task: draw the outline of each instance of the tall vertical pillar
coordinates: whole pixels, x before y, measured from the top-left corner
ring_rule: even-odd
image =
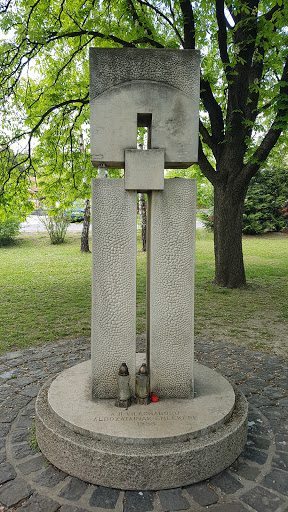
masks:
[[[107,179],[92,179],[92,322],[91,345],[92,373],[92,395],[94,399],[107,398],[115,398],[117,394],[117,375],[122,361],[127,363],[131,379],[131,390],[134,391],[135,381],[136,325],[136,257],[137,195],[136,191],[125,191],[123,179]]]
[[[193,374],[194,290],[194,262],[196,218],[196,180],[176,178],[165,180],[164,191],[154,191],[149,194],[148,221],[148,245],[147,280],[149,284],[147,288],[147,329],[151,390],[163,398],[192,398],[194,389]]]

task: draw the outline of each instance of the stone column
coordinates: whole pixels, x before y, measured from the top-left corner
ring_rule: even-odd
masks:
[[[147,330],[151,391],[156,392],[162,398],[192,398],[194,389],[193,376],[194,288],[194,266],[196,215],[196,180],[177,178],[165,180],[164,191],[152,191],[148,197],[149,204],[148,209],[147,274]]]
[[[92,395],[94,399],[106,398],[117,398],[117,376],[119,368],[122,362],[126,362],[129,369],[132,393],[134,392],[135,382],[136,326],[136,257],[137,195],[136,191],[125,191],[123,179],[92,179],[92,330],[91,337],[92,381]]]

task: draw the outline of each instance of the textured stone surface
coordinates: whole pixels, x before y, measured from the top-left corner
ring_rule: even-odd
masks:
[[[215,491],[210,487],[203,483],[198,483],[200,484],[194,484],[185,488],[191,497],[192,496],[195,501],[202,506],[206,506],[207,507],[218,502],[219,501],[219,497]]]
[[[33,455],[37,453],[37,449],[32,448],[30,444],[28,443],[24,443],[22,444],[18,444],[12,445],[12,453],[14,458],[18,460],[19,459],[21,459],[30,455]]]
[[[286,471],[282,471],[277,469],[273,469],[269,474],[267,474],[261,482],[261,484],[274,490],[275,491],[287,496],[288,496],[288,475]]]
[[[90,506],[95,507],[101,507],[105,509],[110,509],[115,507],[119,497],[120,491],[116,489],[103,487],[99,486],[93,492],[89,501]]]
[[[279,506],[285,502],[281,498],[262,487],[258,486],[257,487],[241,496],[241,500],[242,500],[251,507],[258,512],[273,512],[277,510]]]
[[[137,196],[136,192],[124,190],[124,180],[118,179],[92,179],[92,186],[92,332],[91,346],[92,356],[92,392],[94,398],[117,398],[117,376],[119,368],[122,362],[126,362],[128,366],[132,391],[135,385],[136,319],[136,230]]]
[[[224,492],[227,494],[231,494],[242,488],[243,486],[237,479],[233,477],[226,471],[225,471],[210,479],[211,486],[215,486],[219,488]]]
[[[67,477],[67,474],[63,472],[52,466],[50,466],[47,468],[37,477],[36,482],[41,485],[50,488],[56,485]],[[60,456],[61,458],[61,454],[59,454]]]
[[[151,148],[165,148],[165,167],[186,167],[198,159],[198,122],[199,100],[199,52],[191,50],[147,50],[90,48],[90,113],[91,135],[91,160],[97,167],[102,161],[109,167],[124,167],[124,152],[127,148],[132,149],[137,147],[137,114],[152,114]]]
[[[241,455],[229,470],[232,475],[238,474],[243,487],[232,494],[227,494],[219,488],[216,492],[219,497],[219,503],[202,506],[187,492],[187,487],[183,488],[178,497],[184,496],[190,504],[191,512],[231,512],[258,512],[258,508],[262,512],[261,497],[266,490],[270,492],[273,497],[278,496],[282,501],[276,512],[285,512],[288,505],[288,496],[276,490],[275,485],[278,479],[286,478],[287,471],[282,468],[263,483],[264,476],[270,473],[275,462],[280,463],[276,455],[283,456],[287,451],[288,444],[287,423],[287,410],[284,420],[273,422],[273,427],[262,411],[252,406],[249,411],[249,432],[254,436],[258,437],[266,443],[265,452],[269,439],[268,457],[265,465],[260,465],[245,458]],[[233,380],[239,383],[244,382],[249,378],[259,376],[259,380],[265,380],[267,387],[262,392],[270,391],[270,382],[274,382],[283,390],[287,389],[287,380],[282,376],[288,374],[287,364],[284,359],[222,343],[217,343],[202,339],[195,339],[196,359],[228,376]],[[76,361],[80,362],[89,357],[90,340],[82,338],[78,340],[64,340],[51,345],[22,350],[24,370],[22,376],[31,376],[30,359],[41,360],[48,355],[54,360],[45,365],[45,381],[48,374],[53,375],[57,370],[57,359],[63,359],[63,363],[67,367]],[[90,485],[80,500],[74,502],[65,498],[59,498],[59,512],[102,512],[106,510],[101,507],[90,507],[89,500],[95,486]],[[50,499],[54,502],[58,501],[58,493],[72,478],[67,476],[66,481],[56,482],[54,487],[39,486],[36,482],[39,472],[21,476],[24,480],[34,488],[34,481],[38,494],[42,496],[43,502]],[[11,434],[18,425],[18,417],[13,424],[8,423],[0,425],[1,438],[7,436],[6,443],[8,452],[11,458],[11,435],[7,435],[11,427]],[[130,492],[120,492],[119,498],[113,512],[130,512],[125,510]],[[35,455],[20,461],[11,460],[15,470],[23,469],[26,463],[29,466]],[[149,499],[150,492],[137,490],[134,495],[141,497],[140,493],[144,494],[143,507],[152,508]],[[157,492],[153,492],[154,499],[153,506],[153,512],[163,512]],[[30,415],[34,415],[31,404],[23,408],[20,420],[28,419]],[[251,500],[254,488],[256,497],[253,508],[240,498],[248,493]],[[0,381],[0,394],[3,400],[10,395],[4,391],[8,386],[5,380]],[[145,335],[137,336],[137,350],[144,351],[145,343]],[[36,506],[30,512],[55,512],[55,508],[50,511]],[[273,398],[272,403],[275,408],[279,409],[278,398]],[[249,386],[245,386],[248,398],[252,396]],[[201,484],[210,489],[209,480]],[[23,505],[31,500],[23,497]],[[9,371],[9,362],[2,371]],[[48,464],[43,458],[43,470]],[[265,505],[269,504],[269,496],[266,496]],[[17,393],[19,388],[15,387],[13,392]],[[188,487],[197,487],[198,483]],[[262,492],[256,491],[259,486]],[[4,360],[2,355],[0,365]]]
[[[181,436],[168,443],[161,440],[154,440],[135,444],[134,440],[127,439],[126,443],[116,442],[114,438],[96,436],[92,437],[90,432],[79,434],[58,421],[56,415],[52,413],[47,402],[48,386],[45,386],[38,396],[36,407],[36,425],[37,439],[40,447],[45,456],[56,466],[72,475],[95,484],[115,488],[143,490],[159,489],[177,487],[199,481],[219,472],[232,463],[241,452],[246,441],[247,427],[246,423],[247,415],[247,405],[242,394],[236,393],[236,400],[234,412],[229,421],[217,427],[211,432],[204,433],[197,438]]]
[[[114,400],[104,400],[92,401],[91,394],[90,361],[76,365],[61,373],[50,385],[48,395],[49,408],[55,415],[61,423],[74,431],[99,439],[107,440],[107,435],[121,443],[153,443],[157,440],[162,441],[177,439],[190,437],[199,437],[200,433],[211,432],[228,420],[233,411],[235,402],[235,393],[230,383],[219,374],[202,365],[195,363],[195,397],[191,399],[168,399],[153,403],[146,407],[134,403],[128,410],[116,408]]]
[[[150,311],[147,323],[148,344],[150,348],[150,368],[151,390],[156,392],[160,397],[187,398],[192,397],[194,392],[193,377],[193,344],[194,322],[194,263],[195,241],[196,203],[196,180],[176,178],[165,180],[164,192],[153,191],[149,197],[148,206],[148,219],[150,232],[147,251],[147,277],[150,283],[147,293],[147,305]]]
[[[247,508],[242,504],[238,502],[231,502],[229,503],[224,503],[213,505],[208,508],[209,512],[247,512]]]
[[[12,465],[8,462],[3,462],[5,463],[0,464],[0,484],[2,484],[9,481],[10,480],[14,479],[16,477],[16,473]]]
[[[72,478],[68,484],[63,488],[61,490],[59,494],[60,497],[66,498],[66,499],[75,501],[79,499],[84,493],[87,489],[88,488],[88,484],[77,478]]]
[[[42,496],[36,493],[30,497],[28,501],[18,508],[17,509],[18,512],[55,512],[59,510],[60,504],[51,499],[47,497]]]
[[[187,500],[182,494],[181,489],[170,489],[168,490],[162,490],[158,493],[162,507],[164,512],[170,512],[171,510],[176,511],[188,510],[191,507]]]
[[[142,150],[133,150],[129,149],[125,151],[125,190],[132,190],[143,191],[154,190],[164,190],[164,149]]]
[[[0,489],[0,502],[8,507],[15,505],[22,500],[30,496],[33,491],[26,481],[17,477],[16,479],[10,481],[3,485]]]
[[[148,512],[153,511],[153,502],[154,500],[153,493],[148,491],[141,492],[133,491],[126,491],[125,496],[124,512]]]
[[[18,468],[23,474],[28,475],[31,473],[35,472],[43,468],[43,466],[45,463],[45,459],[42,454],[41,454],[37,456],[30,459],[30,460],[23,463],[19,464]]]

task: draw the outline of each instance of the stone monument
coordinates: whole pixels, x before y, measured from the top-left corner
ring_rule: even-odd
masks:
[[[177,487],[206,479],[227,467],[240,455],[246,440],[247,422],[247,405],[244,396],[218,373],[193,362],[194,270],[196,204],[196,180],[180,179],[164,179],[164,168],[185,168],[197,161],[198,145],[199,73],[199,52],[191,50],[151,50],[92,48],[90,52],[90,95],[91,159],[95,167],[124,168],[124,179],[94,179],[92,185],[92,315],[91,360],[64,371],[40,391],[36,405],[36,429],[39,446],[47,458],[58,467],[72,475],[96,484],[125,489],[156,489]],[[147,192],[148,202],[147,279],[147,339],[146,354],[136,354],[136,264],[137,192]],[[148,150],[137,150],[137,126],[147,128]],[[159,400],[150,402],[150,391]]]

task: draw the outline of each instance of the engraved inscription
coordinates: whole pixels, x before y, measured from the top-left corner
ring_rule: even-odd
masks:
[[[122,411],[112,412],[104,416],[95,416],[93,421],[100,422],[126,422],[124,423],[132,422],[139,426],[143,425],[152,426],[156,426],[158,422],[181,421],[190,421],[194,419],[194,415],[183,415],[177,410],[172,412],[168,411],[129,411]]]

